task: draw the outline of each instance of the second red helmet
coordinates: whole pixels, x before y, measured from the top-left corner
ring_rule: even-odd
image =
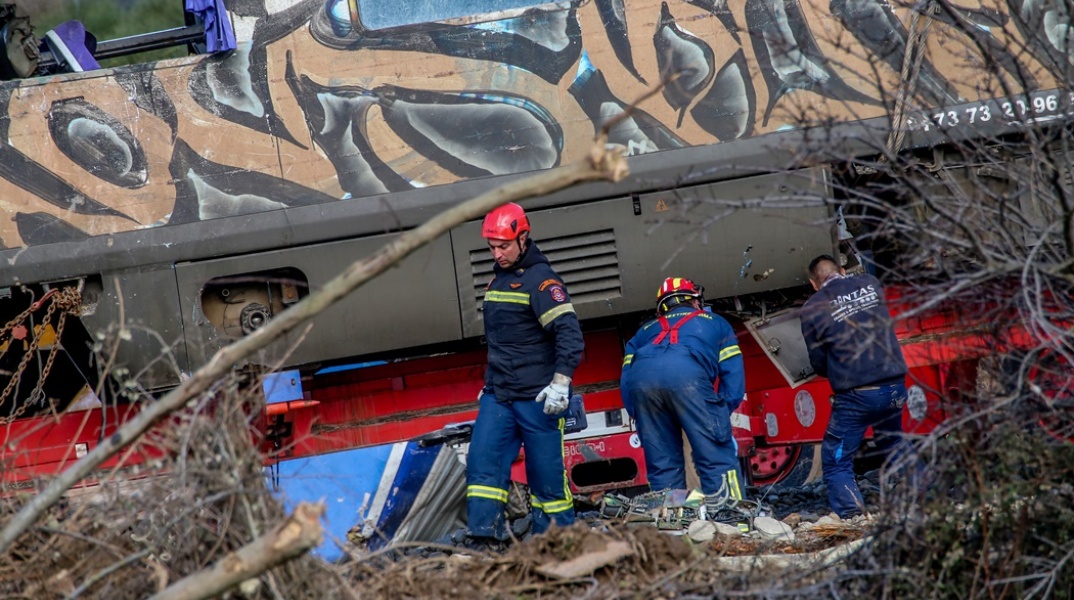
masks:
[[[703,287],[695,283],[688,279],[679,277],[670,277],[666,278],[658,290],[657,299],[658,305],[670,298],[680,296],[690,298],[701,298],[703,295]]]
[[[529,221],[522,207],[515,203],[507,203],[491,211],[485,216],[482,227],[482,237],[490,239],[514,240],[523,232],[530,232]]]

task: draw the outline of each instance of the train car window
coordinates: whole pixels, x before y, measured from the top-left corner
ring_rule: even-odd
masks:
[[[424,23],[454,20],[498,13],[510,12],[532,7],[549,4],[550,0],[409,0],[401,2],[386,2],[382,0],[333,0],[332,19],[344,18],[350,20],[356,15],[361,27],[368,30],[380,30]],[[353,14],[356,7],[358,14]]]

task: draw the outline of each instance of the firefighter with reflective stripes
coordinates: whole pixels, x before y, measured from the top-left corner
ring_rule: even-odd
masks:
[[[691,446],[693,459],[703,491],[708,497],[721,496],[725,499],[743,499],[743,487],[736,445],[732,435],[730,416],[743,400],[745,391],[744,362],[732,327],[726,320],[704,309],[703,288],[688,279],[673,277],[664,281],[657,293],[657,318],[644,324],[627,345],[623,361],[620,388],[625,407],[635,422],[644,452],[650,487],[655,490],[687,488],[682,436],[684,431]]]
[[[495,260],[493,279],[486,289],[482,312],[488,351],[485,381],[467,460],[467,504],[469,536],[481,540],[503,540],[506,534],[504,524],[511,465],[523,445],[535,534],[543,532],[553,523],[564,527],[573,523],[575,515],[564,464],[563,419],[571,394],[571,380],[583,352],[583,335],[566,287],[531,238],[529,221],[521,207],[511,202],[488,213],[481,229]]]

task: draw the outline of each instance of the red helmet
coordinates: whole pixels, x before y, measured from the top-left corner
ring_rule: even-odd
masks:
[[[515,203],[507,203],[491,211],[485,216],[482,227],[482,237],[490,239],[515,240],[521,233],[530,231],[529,221],[522,207]]]
[[[666,278],[658,290],[657,308],[662,312],[682,302],[693,299],[701,299],[703,303],[703,294],[704,288],[688,279],[677,277]]]

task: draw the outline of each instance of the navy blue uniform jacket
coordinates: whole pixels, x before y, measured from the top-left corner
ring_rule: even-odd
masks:
[[[625,407],[633,418],[634,412],[627,390],[642,383],[638,378],[644,378],[646,385],[666,384],[669,389],[676,389],[692,382],[696,390],[704,390],[709,401],[726,402],[730,413],[742,403],[745,392],[744,362],[732,327],[724,318],[707,312],[701,312],[680,326],[677,343],[672,344],[668,335],[658,344],[653,343],[663,330],[658,319],[646,322],[625,347],[620,386]],[[680,320],[696,311],[692,307],[683,306],[670,310],[666,317],[670,327],[675,327]],[[719,379],[719,393],[714,392],[714,384]]]
[[[535,243],[531,240],[519,261],[510,271],[494,264],[494,276],[485,292],[483,316],[488,352],[488,365],[485,376],[485,387],[493,392],[499,401],[534,401],[539,393],[551,382],[555,372],[571,377],[580,362],[584,344],[580,325],[565,286]]]
[[[907,367],[894,331],[881,284],[873,275],[864,274],[829,279],[805,304],[801,311],[801,327],[808,351],[811,366],[818,375],[828,378],[834,392],[843,392],[857,387],[895,380],[906,375]]]

